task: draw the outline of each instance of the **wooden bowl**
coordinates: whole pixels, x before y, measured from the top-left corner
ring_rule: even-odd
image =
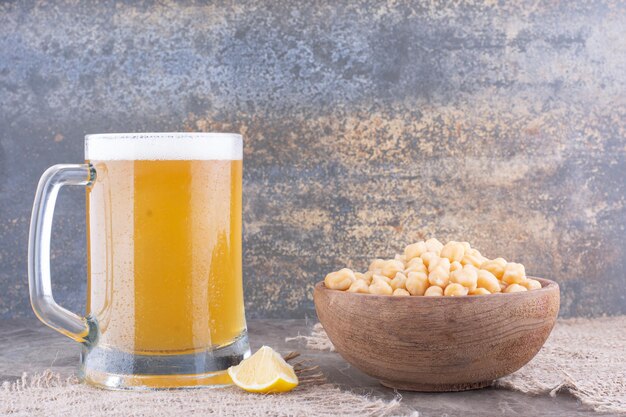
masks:
[[[434,392],[441,391],[458,391],[481,388],[489,385],[496,379],[518,370],[535,356],[548,337],[555,323],[559,308],[559,288],[557,283],[546,279],[534,278],[541,282],[543,288],[526,292],[459,297],[398,297],[352,293],[327,289],[321,281],[315,286],[314,299],[318,317],[334,346],[344,359],[365,373],[378,379],[385,386],[405,390]]]

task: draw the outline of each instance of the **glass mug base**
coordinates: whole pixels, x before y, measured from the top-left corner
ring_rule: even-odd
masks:
[[[99,346],[91,347],[83,345],[79,370],[79,377],[86,383],[101,388],[115,390],[148,390],[209,387],[215,388],[232,384],[231,380],[226,371],[229,367],[238,364],[250,355],[247,332],[243,331],[230,345],[189,354],[173,355],[150,355],[129,353],[107,347]]]

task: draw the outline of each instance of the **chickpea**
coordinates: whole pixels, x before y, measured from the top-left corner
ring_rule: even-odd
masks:
[[[459,262],[456,261],[452,262],[450,267],[450,271],[453,272],[457,270],[459,270],[463,268],[463,265]]]
[[[377,280],[375,275],[373,283],[369,286],[369,292],[370,294],[381,295],[392,295],[393,291],[390,285],[388,284],[383,280]]]
[[[449,272],[451,264],[450,263],[449,259],[445,258],[435,258],[437,259],[433,259],[429,264],[428,269],[429,273],[438,268],[441,268],[446,270]]]
[[[487,259],[477,249],[473,249],[468,242],[449,241],[444,246],[438,239],[432,238],[425,241],[416,242],[405,247],[403,253],[396,253],[393,259],[373,259],[364,273],[345,268],[327,274],[324,280],[325,286],[330,289],[359,293],[400,296],[451,296],[482,295],[528,291],[542,288],[540,281],[526,277],[525,267],[520,263],[508,262],[504,258]]]
[[[476,273],[477,276],[479,271],[481,270],[475,267],[475,266],[471,264],[466,264],[468,265],[463,265],[463,269],[467,270],[468,271],[474,271],[471,273]]]
[[[450,262],[460,262],[463,258],[465,253],[465,249],[460,242],[451,241],[444,245],[440,253],[440,257],[449,259]]]
[[[368,269],[369,271],[382,270],[383,266],[384,266],[386,261],[383,259],[374,259],[370,264]]]
[[[521,285],[515,283],[508,285],[504,291],[502,292],[507,293],[520,292],[527,291],[527,289]]]
[[[406,267],[408,268],[417,265],[424,265],[424,262],[422,258],[420,257],[417,257],[413,258],[406,263]]]
[[[507,263],[505,259],[501,258],[497,258],[493,260],[486,260],[480,267],[480,269],[486,270],[490,272],[499,279],[502,279],[503,274]]]
[[[477,287],[484,289],[492,293],[500,292],[501,288],[498,279],[490,272],[486,270],[478,270],[477,279]]]
[[[406,274],[411,271],[419,272],[420,271],[427,271],[426,266],[421,258],[422,257],[418,257],[411,259],[406,265],[405,274]]]
[[[541,289],[542,287],[541,283],[539,281],[532,279],[526,279],[519,284],[523,286],[526,288],[526,289],[530,291],[530,290]]]
[[[437,268],[430,272],[428,276],[429,283],[433,286],[438,286],[442,288],[446,287],[449,283],[450,275],[449,269],[441,268]]]
[[[432,252],[426,252],[421,255],[421,259],[423,260],[424,265],[429,266],[431,262],[436,261],[434,260],[439,259],[439,257],[436,253]]]
[[[410,296],[410,294],[406,289],[398,288],[394,290],[392,294],[394,296]]]
[[[521,282],[526,279],[525,269],[522,264],[516,263],[510,262],[512,263],[507,263],[501,280],[508,284],[517,284]]]
[[[425,272],[412,272],[408,274],[408,277],[404,285],[411,295],[415,296],[419,296],[423,295],[429,286],[429,282],[428,277]]]
[[[443,290],[441,287],[437,286],[431,286],[425,291],[424,296],[443,296]]]
[[[364,280],[360,279],[356,279],[351,285],[348,289],[347,292],[369,294],[369,287],[368,283]]]
[[[404,271],[404,263],[397,260],[392,259],[386,261],[381,271],[381,275],[388,276],[386,277],[393,278],[399,272]]]
[[[471,249],[468,253],[467,251],[460,262],[464,265],[466,265],[470,264],[478,268],[485,262],[486,258],[481,255],[479,251],[475,249]]]
[[[468,264],[463,266],[463,269],[474,271],[477,274],[479,270],[480,269],[471,264]]]
[[[422,256],[421,255],[421,254],[427,251],[426,243],[423,241],[419,241],[421,242],[414,243],[409,245],[405,247],[404,253],[405,257],[406,260],[410,260],[416,257]]]
[[[391,280],[390,285],[394,290],[399,289],[404,289],[406,288],[405,283],[406,285],[407,278],[402,272],[398,272],[395,277]]]
[[[426,266],[422,263],[416,263],[413,265],[408,267],[404,270],[404,274],[408,276],[409,272],[419,272],[428,273],[428,270]],[[413,258],[416,259],[421,259],[419,258]]]
[[[450,281],[450,274],[441,269],[436,269],[428,275],[428,281],[430,285],[434,285],[438,287],[445,287]]]
[[[443,245],[439,240],[435,238],[431,238],[431,239],[426,240],[426,247],[428,251],[436,253],[439,257],[441,251],[443,247]]]
[[[493,259],[494,262],[499,264],[505,267],[508,262],[503,258],[502,257],[498,257],[498,258]]]
[[[326,287],[330,289],[337,290],[346,290],[351,286],[352,282],[356,280],[355,276],[353,271],[347,268],[340,269],[342,270],[329,273],[325,278],[324,282]]]
[[[367,283],[368,285],[371,284],[372,279],[375,274],[375,272],[373,271],[368,271],[363,274],[362,273],[362,278],[358,278],[357,276],[357,279],[361,279]]]
[[[391,279],[383,275],[375,274],[374,274],[372,278],[372,283],[374,283],[378,281],[381,281],[389,285],[391,285]]]
[[[468,294],[468,288],[460,284],[456,283],[451,283],[445,287],[444,294],[446,296],[464,296]]]
[[[462,285],[464,287],[469,291],[473,291],[476,289],[477,285],[478,274],[475,269],[470,265],[466,265],[462,270],[457,270],[450,274],[450,282],[456,284]]]

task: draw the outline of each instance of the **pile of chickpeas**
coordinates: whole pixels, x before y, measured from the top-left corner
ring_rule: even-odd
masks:
[[[367,294],[401,296],[456,296],[479,295],[527,291],[541,288],[541,282],[527,278],[523,264],[508,262],[504,258],[488,259],[466,242],[450,241],[444,245],[436,238],[407,245],[403,254],[396,254],[394,259],[373,259],[367,272],[362,273],[346,268],[328,274],[324,281],[326,287],[330,289]]]

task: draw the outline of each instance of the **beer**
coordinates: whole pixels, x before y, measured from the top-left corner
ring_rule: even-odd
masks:
[[[102,388],[143,390],[148,389],[223,385],[231,383],[226,370],[250,355],[244,312],[242,281],[242,137],[236,133],[167,133],[96,134],[85,137],[85,164],[57,164],[47,169],[41,177],[35,195],[29,235],[28,268],[30,301],[37,316],[46,325],[82,344],[78,376],[84,381]],[[52,223],[58,191],[62,186],[82,186],[87,188],[87,248],[88,262],[87,315],[82,316],[58,305],[53,298],[50,269],[50,248]]]
[[[241,235],[242,159],[221,153],[218,146],[200,147],[197,142],[165,141],[150,143],[149,136],[145,141],[127,148],[125,152],[116,143],[88,143],[87,161],[95,167],[97,179],[87,192],[88,252],[88,313],[98,322],[100,346],[140,355],[182,355],[227,346],[244,333],[246,328],[243,305]]]

